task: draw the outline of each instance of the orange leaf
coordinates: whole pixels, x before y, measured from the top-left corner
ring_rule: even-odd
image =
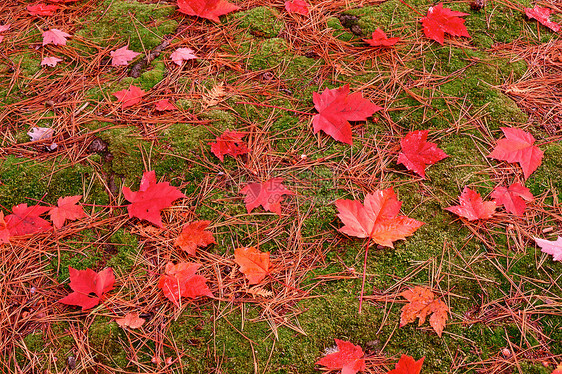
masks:
[[[181,233],[176,240],[175,245],[179,247],[190,255],[195,255],[197,247],[204,247],[210,244],[216,244],[216,242],[211,231],[204,231],[210,223],[210,221],[197,221],[185,225]]]
[[[408,300],[408,304],[404,305],[402,309],[400,325],[401,327],[419,318],[419,324],[421,327],[428,315],[432,314],[430,317],[430,324],[440,338],[448,318],[448,313],[449,309],[445,303],[439,299],[435,299],[435,296],[433,292],[426,288],[417,286],[400,293],[401,296]]]
[[[263,253],[254,247],[235,248],[235,261],[240,267],[240,271],[245,275],[249,282],[249,284],[257,284],[261,282],[269,272],[270,265],[269,252],[265,252]]]
[[[54,225],[57,229],[61,228],[66,220],[76,220],[87,216],[82,208],[83,207],[75,204],[83,197],[80,195],[75,195],[77,196],[60,197],[57,203],[58,207],[54,207],[49,210],[49,214]]]
[[[140,327],[145,323],[145,319],[139,317],[139,313],[135,312],[130,312],[124,316],[124,318],[117,319],[115,320],[120,327],[125,328],[123,327],[128,327],[132,329],[135,329]]]
[[[419,374],[425,358],[423,356],[420,360],[416,361],[410,356],[403,354],[401,357],[394,370],[387,372],[387,374]]]

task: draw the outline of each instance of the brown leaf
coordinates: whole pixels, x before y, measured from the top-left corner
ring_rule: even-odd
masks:
[[[135,312],[130,312],[122,318],[118,319],[115,320],[119,326],[123,328],[128,327],[132,329],[135,329],[140,327],[145,323],[145,319],[139,317],[139,313]]]

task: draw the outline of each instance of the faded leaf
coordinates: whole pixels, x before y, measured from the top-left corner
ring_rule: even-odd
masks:
[[[122,328],[128,327],[132,329],[136,329],[141,327],[145,322],[145,319],[139,317],[139,313],[135,312],[130,312],[123,317],[115,320],[118,325]]]
[[[283,184],[283,178],[274,178],[267,181],[259,183],[250,183],[241,190],[241,193],[246,195],[245,199],[244,199],[248,213],[252,212],[253,209],[261,205],[266,210],[281,215],[281,203],[283,200],[283,195],[294,195],[294,193],[288,190]]]
[[[42,33],[43,39],[42,45],[44,46],[49,44],[60,45],[66,45],[66,43],[67,39],[65,38],[71,37],[71,35],[67,33],[57,29],[51,29]]]
[[[197,247],[206,247],[207,245],[216,243],[212,232],[206,230],[211,221],[197,221],[185,225],[182,231],[175,241],[175,245],[179,247],[190,255],[195,256]]]
[[[423,287],[417,286],[400,293],[401,296],[408,300],[408,304],[404,305],[402,309],[400,324],[401,327],[419,318],[419,323],[420,327],[424,323],[427,316],[431,314],[430,319],[430,324],[439,337],[441,337],[448,317],[448,313],[449,309],[446,304],[439,299],[436,299],[434,293],[430,290]]]
[[[76,196],[60,197],[57,203],[58,207],[54,207],[49,210],[49,214],[54,225],[57,229],[61,228],[66,220],[76,220],[87,216],[82,207],[75,204],[82,198],[81,194]]]
[[[269,273],[270,265],[269,252],[261,252],[254,247],[235,248],[235,262],[240,266],[240,270],[246,277],[250,284],[259,284]]]

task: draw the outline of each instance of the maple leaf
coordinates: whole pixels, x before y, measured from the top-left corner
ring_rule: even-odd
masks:
[[[518,162],[522,168],[526,180],[542,163],[543,153],[537,146],[534,146],[535,139],[531,134],[520,129],[514,128],[500,127],[506,138],[498,140],[495,148],[487,157],[510,162],[508,163]]]
[[[220,22],[219,16],[221,16],[240,9],[241,8],[224,0],[178,0],[178,6],[180,12],[188,15],[202,17],[216,22]]]
[[[51,44],[58,45],[66,45],[66,38],[71,37],[71,35],[67,33],[57,29],[51,29],[42,33],[43,39],[42,45],[44,46],[53,43]]]
[[[144,172],[141,180],[140,187],[138,192],[134,192],[127,187],[123,187],[123,193],[126,199],[133,204],[127,206],[129,218],[136,217],[152,223],[159,227],[163,227],[160,214],[161,210],[170,206],[172,202],[185,196],[180,190],[166,182],[157,183],[156,178],[155,171]]]
[[[421,131],[413,131],[407,134],[400,142],[402,148],[398,158],[398,162],[406,166],[408,170],[411,170],[418,174],[425,179],[425,171],[426,165],[431,165],[447,157],[447,154],[437,147],[437,144],[431,142],[427,142],[428,130]]]
[[[128,45],[125,46],[109,53],[112,58],[112,66],[127,66],[131,60],[141,54],[128,49]]]
[[[405,216],[398,216],[400,208],[402,203],[398,201],[392,187],[384,190],[378,190],[371,194],[366,194],[364,206],[361,202],[354,200],[336,200],[335,204],[338,210],[338,216],[345,225],[338,230],[347,235],[363,238],[371,238],[372,241],[383,246],[393,247],[393,242],[397,240],[402,240],[411,235],[425,223]]]
[[[534,239],[536,243],[541,249],[542,252],[552,255],[554,261],[562,261],[562,237],[559,235],[556,241],[551,241],[543,239],[537,238],[535,237]]]
[[[130,85],[129,89],[125,89],[118,91],[112,94],[118,99],[118,102],[122,103],[121,108],[123,109],[135,105],[140,102],[142,97],[147,93],[140,88],[133,85]]]
[[[431,314],[429,321],[431,326],[440,338],[448,318],[448,313],[449,309],[446,304],[439,299],[436,299],[434,293],[430,290],[423,287],[417,286],[400,293],[400,296],[404,297],[409,303],[403,306],[401,313],[400,327],[412,322],[417,318],[419,318],[419,327],[424,323],[427,316]]]
[[[358,345],[356,346],[349,342],[337,339],[334,339],[338,348],[338,352],[331,353],[320,359],[315,363],[326,367],[328,370],[341,370],[341,374],[354,374],[365,369],[366,368],[363,349]]]
[[[6,216],[6,224],[11,236],[18,236],[43,232],[48,231],[52,227],[49,222],[39,217],[42,214],[50,210],[50,207],[36,205],[28,207],[26,203],[15,205],[12,209],[12,214]]]
[[[241,191],[242,194],[247,194],[244,200],[246,205],[247,211],[249,213],[255,208],[261,205],[266,211],[271,211],[281,216],[281,203],[283,200],[283,195],[294,195],[294,193],[287,189],[283,184],[283,178],[274,178],[264,182],[258,183],[250,183],[244,187]]]
[[[4,32],[8,30],[9,30],[9,29],[11,25],[10,24],[6,24],[4,25],[0,25],[0,32]]]
[[[551,374],[562,374],[562,364],[559,364],[556,368]]]
[[[429,38],[436,41],[443,46],[444,42],[444,37],[445,33],[455,36],[459,36],[470,37],[464,24],[465,20],[459,17],[469,15],[466,13],[454,11],[448,8],[444,8],[442,3],[440,3],[435,6],[429,8],[426,17],[422,17],[421,21],[423,26],[424,34]]]
[[[234,157],[240,155],[247,154],[249,150],[246,144],[242,140],[246,133],[231,131],[226,130],[221,136],[217,137],[215,143],[208,143],[211,147],[211,152],[224,163],[224,155],[230,155]]]
[[[41,127],[34,127],[30,130],[32,131],[27,132],[27,135],[30,136],[31,141],[33,141],[50,140],[53,136],[54,132],[53,129],[49,128]],[[48,146],[46,147],[51,151],[55,150],[58,146],[57,143],[53,142]]]
[[[270,265],[269,252],[261,252],[254,247],[235,248],[235,261],[240,267],[240,271],[244,274],[250,285],[260,283],[269,273]]]
[[[178,48],[177,50],[173,52],[170,56],[173,62],[179,66],[181,66],[185,60],[186,61],[193,59],[197,59],[198,57],[194,54],[194,50],[193,50],[189,48]]]
[[[54,207],[49,210],[49,214],[54,225],[57,229],[61,228],[66,220],[75,220],[86,217],[86,214],[81,206],[75,204],[83,197],[80,195],[75,195],[77,196],[60,197],[57,203],[58,207]]]
[[[336,89],[325,89],[321,94],[313,92],[313,100],[316,109],[319,113],[313,117],[313,128],[315,134],[321,130],[335,139],[345,143],[352,144],[352,135],[350,121],[361,121],[365,120],[377,111],[384,109],[363,98],[361,91],[349,95],[349,85],[346,85]]]
[[[204,247],[210,244],[216,244],[213,233],[205,230],[210,223],[210,221],[197,221],[185,225],[181,233],[175,241],[175,245],[179,247],[190,255],[195,256],[197,247]]]
[[[160,111],[174,110],[177,109],[172,103],[170,103],[168,99],[162,99],[158,101],[157,101],[155,105],[155,110]]]
[[[294,0],[290,1],[285,1],[284,5],[287,12],[292,13],[296,13],[301,15],[306,16],[309,14],[309,6],[307,2],[303,0]]]
[[[425,358],[423,356],[420,360],[416,361],[410,356],[403,354],[400,359],[395,368],[386,374],[419,374]]]
[[[8,243],[9,241],[10,236],[10,232],[5,221],[4,217],[4,213],[0,210],[0,244],[3,243]]]
[[[535,8],[524,8],[526,16],[532,19],[536,19],[538,22],[556,32],[560,31],[561,25],[557,23],[549,20],[550,16],[555,12],[548,8],[535,5]]]
[[[114,288],[115,277],[112,268],[107,268],[97,273],[91,269],[81,270],[77,270],[69,266],[70,280],[70,288],[75,291],[58,301],[67,305],[73,305],[82,307],[82,310],[87,310],[99,304],[104,298],[105,294]],[[96,294],[92,297],[90,294]]]
[[[61,59],[56,57],[44,57],[41,62],[41,66],[46,66],[55,67],[59,61],[60,62],[64,60]]]
[[[175,266],[172,262],[168,262],[165,269],[165,275],[162,275],[157,286],[163,291],[165,296],[171,301],[178,306],[181,299],[181,297],[192,298],[200,296],[208,296],[212,297],[213,295],[206,284],[207,279],[200,275],[195,274],[201,265],[193,263],[179,263]]]
[[[498,206],[503,205],[508,212],[519,216],[522,216],[526,208],[526,201],[533,202],[534,198],[530,190],[519,183],[514,183],[507,188],[498,185],[490,195],[494,200]]]
[[[399,37],[388,38],[385,32],[381,28],[377,28],[372,34],[371,39],[361,39],[371,46],[376,47],[390,47],[396,44],[400,39]]]
[[[144,324],[146,320],[142,318],[140,318],[139,313],[135,312],[131,312],[127,314],[122,318],[119,318],[115,320],[116,322],[121,328],[128,327],[132,329],[136,329],[141,327]]]
[[[496,205],[495,201],[483,202],[481,195],[465,186],[465,188],[459,198],[460,205],[445,208],[445,210],[449,211],[461,217],[463,217],[470,221],[481,219],[487,219],[492,217],[496,209]]]
[[[31,15],[38,16],[52,16],[56,10],[58,10],[60,7],[56,5],[48,5],[41,3],[34,5],[27,5],[27,10]]]

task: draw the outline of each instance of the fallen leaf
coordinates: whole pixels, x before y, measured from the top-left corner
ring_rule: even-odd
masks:
[[[557,23],[549,20],[550,16],[554,11],[548,8],[535,5],[535,8],[524,8],[525,13],[528,17],[532,19],[536,19],[538,22],[556,32],[560,31],[561,25]]]
[[[0,213],[0,243],[8,243],[11,235],[4,218],[4,214],[1,210]]]
[[[246,205],[247,211],[249,213],[255,208],[261,205],[266,210],[281,215],[281,206],[280,204],[283,200],[283,195],[294,195],[294,193],[288,190],[283,184],[283,178],[274,178],[264,182],[258,183],[250,183],[241,190],[241,193],[246,195],[244,200]]]
[[[4,25],[0,25],[0,32],[4,32],[8,30],[9,30],[11,25],[10,24],[6,24]]]
[[[400,293],[400,296],[404,297],[408,302],[402,309],[401,314],[400,327],[402,327],[418,318],[419,318],[419,327],[424,323],[427,316],[431,314],[429,321],[431,326],[440,338],[441,337],[448,317],[448,313],[449,309],[446,304],[439,299],[436,299],[434,293],[430,290],[423,287],[417,286]]]
[[[129,218],[135,217],[152,223],[159,227],[163,227],[160,213],[162,209],[170,207],[172,202],[185,196],[180,190],[166,182],[156,183],[155,171],[144,172],[141,181],[139,191],[134,192],[127,187],[123,187],[123,193],[126,199],[133,204],[127,206]]]
[[[200,275],[195,274],[201,265],[193,263],[179,263],[175,266],[172,262],[168,262],[165,269],[165,275],[162,275],[157,286],[163,291],[165,296],[176,305],[179,305],[181,297],[192,298],[200,296],[208,296],[212,297],[213,295],[206,284],[207,279]]]
[[[121,103],[121,108],[124,109],[131,106],[135,105],[140,102],[142,98],[146,92],[140,88],[133,85],[130,85],[129,89],[125,89],[118,91],[112,94],[119,100],[117,101]]]
[[[55,67],[59,61],[60,62],[64,60],[61,59],[56,57],[44,57],[41,62],[41,66],[46,66]]]
[[[514,183],[507,188],[498,185],[490,195],[494,200],[498,206],[503,205],[507,212],[520,216],[522,216],[526,208],[525,200],[530,202],[534,201],[534,197],[529,189],[519,183]]]
[[[294,0],[290,1],[285,1],[284,5],[287,12],[292,13],[296,13],[301,15],[306,16],[309,14],[309,6],[307,2],[303,0]]]
[[[445,152],[438,148],[436,143],[427,142],[428,130],[424,130],[422,131],[413,131],[407,134],[400,142],[402,148],[398,158],[398,162],[406,166],[408,170],[411,170],[418,174],[425,179],[425,166],[433,164],[449,156]]]
[[[52,16],[56,10],[58,10],[60,7],[56,5],[48,5],[41,3],[39,3],[35,5],[27,5],[27,10],[31,15],[38,16]]]
[[[211,147],[212,153],[224,163],[224,155],[229,155],[233,157],[240,155],[247,154],[249,150],[245,142],[242,141],[242,138],[247,134],[240,132],[230,131],[226,130],[221,136],[217,137],[215,143],[208,143]]]
[[[44,46],[53,43],[51,44],[58,45],[66,45],[66,43],[67,39],[65,38],[71,37],[71,35],[67,33],[57,29],[51,29],[42,33],[43,39],[42,45]]]
[[[559,235],[556,241],[551,241],[543,239],[537,238],[535,237],[534,239],[536,243],[541,249],[542,252],[552,255],[554,261],[562,261],[562,237]]]
[[[562,374],[562,363],[560,364],[556,367],[556,369],[550,374]]]
[[[128,49],[128,45],[125,46],[109,53],[112,58],[112,66],[127,66],[131,60],[141,54]]]
[[[353,374],[366,369],[363,349],[358,345],[356,346],[349,342],[337,339],[334,339],[338,348],[338,351],[327,355],[315,363],[325,367],[329,370],[341,370],[341,374]]]
[[[261,252],[254,247],[235,248],[235,261],[240,267],[240,271],[244,274],[250,285],[257,284],[261,282],[269,273],[270,265],[269,252]]]
[[[180,12],[188,15],[200,17],[208,19],[218,23],[220,20],[218,17],[240,9],[241,8],[224,0],[178,0],[178,6]]]
[[[193,50],[189,48],[178,48],[177,50],[173,52],[170,56],[173,62],[180,66],[182,65],[184,61],[187,61],[192,59],[196,59],[199,58],[195,55]]]
[[[372,34],[371,39],[361,39],[371,46],[376,47],[390,47],[396,44],[400,39],[399,37],[388,38],[385,32],[381,28],[377,28]]]
[[[190,255],[195,256],[197,247],[205,247],[210,244],[217,244],[211,231],[205,231],[211,221],[197,221],[185,225],[182,231],[175,241],[175,245],[179,247]]]
[[[12,209],[12,214],[6,216],[6,224],[11,236],[18,236],[43,232],[50,230],[52,227],[49,222],[39,217],[40,215],[45,213],[50,210],[50,207],[36,205],[28,207],[26,203],[15,205]]]
[[[162,99],[158,101],[157,101],[155,105],[155,110],[159,111],[176,110],[177,108],[171,103],[170,103],[168,99]]]
[[[313,100],[316,109],[319,113],[313,117],[313,125],[314,133],[318,133],[321,130],[335,139],[345,143],[352,144],[352,135],[350,121],[364,121],[374,113],[382,108],[363,98],[361,91],[349,95],[349,84],[336,89],[325,89],[321,94],[313,92]]]
[[[115,280],[112,268],[107,268],[97,273],[91,269],[81,270],[77,270],[69,266],[70,280],[70,288],[74,291],[59,301],[60,302],[67,305],[73,305],[82,307],[82,310],[87,310],[97,305],[103,300],[106,293],[112,290]],[[97,296],[90,296],[91,293]]]
[[[487,219],[492,217],[496,209],[496,204],[494,201],[484,202],[480,194],[466,187],[465,188],[459,198],[460,205],[445,208],[445,210],[449,211],[461,217],[463,217],[470,221],[481,219]]]
[[[142,318],[140,318],[139,313],[135,312],[131,312],[127,314],[122,318],[119,318],[115,320],[118,325],[122,328],[128,327],[132,329],[136,329],[141,327],[145,322],[146,320]]]
[[[400,209],[402,203],[398,201],[392,187],[384,190],[378,190],[371,194],[365,195],[365,204],[355,200],[336,200],[335,204],[338,210],[338,216],[345,225],[338,230],[347,235],[363,238],[370,238],[373,242],[383,246],[393,247],[393,242],[397,240],[403,240],[408,236],[412,235],[424,223],[405,216],[398,216]]]
[[[419,374],[425,358],[423,356],[420,360],[416,361],[410,356],[403,354],[401,357],[394,370],[387,372],[387,374]]]
[[[58,207],[54,207],[49,210],[49,214],[54,225],[56,229],[60,229],[64,224],[65,220],[75,220],[86,217],[86,214],[81,206],[75,204],[83,197],[80,195],[75,195],[77,196],[60,197],[57,203]]]
[[[542,163],[543,153],[537,146],[534,146],[535,138],[529,133],[516,128],[500,127],[506,138],[498,140],[495,148],[487,157],[505,161],[511,163],[518,162],[522,168],[526,180]]]
[[[424,34],[429,38],[436,41],[443,46],[444,42],[444,37],[445,33],[455,36],[459,36],[470,37],[464,24],[465,20],[459,17],[470,15],[469,14],[452,10],[448,8],[444,8],[442,3],[441,3],[429,8],[426,17],[422,17],[421,21],[423,26]]]
[[[50,128],[40,127],[34,127],[30,130],[32,131],[27,132],[27,135],[30,136],[31,141],[34,141],[49,140],[53,137],[54,131],[54,130]],[[56,149],[59,146],[54,142],[52,142],[47,148],[52,151]]]

